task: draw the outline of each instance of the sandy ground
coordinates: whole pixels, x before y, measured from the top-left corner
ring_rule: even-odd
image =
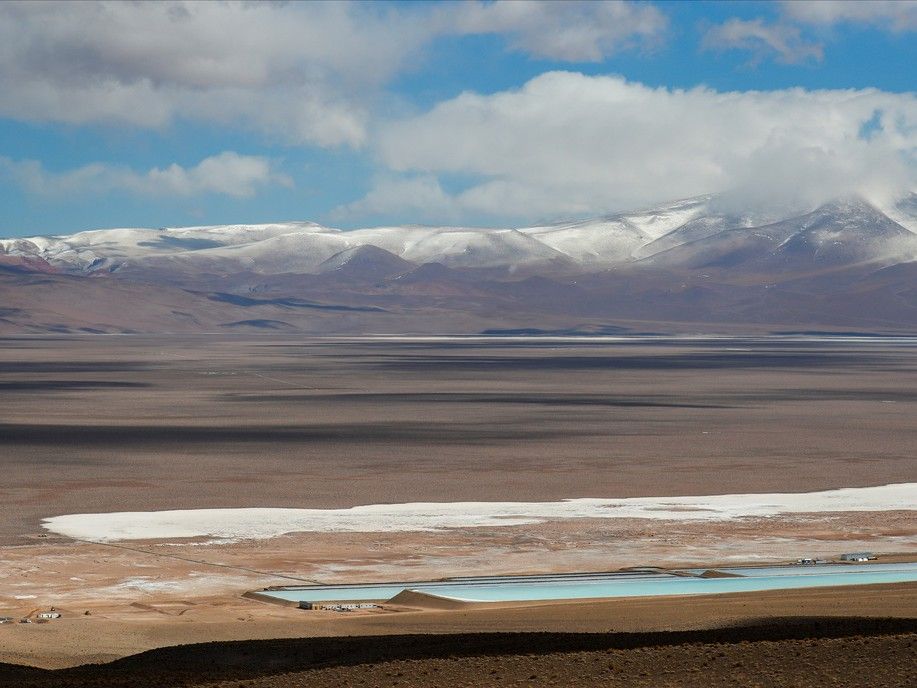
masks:
[[[36,608],[58,607],[119,614],[125,611],[136,619],[136,605],[178,602],[222,595],[232,597],[266,586],[311,583],[424,580],[453,576],[614,570],[632,566],[703,566],[756,562],[782,563],[804,556],[835,559],[841,552],[871,550],[879,553],[917,556],[917,521],[912,510],[896,512],[800,515],[716,522],[655,521],[643,519],[580,519],[503,527],[461,528],[431,532],[393,533],[300,533],[272,539],[225,542],[202,539],[186,541],[133,541],[113,543],[76,542],[50,536],[31,545],[0,547],[0,615],[23,615]]]
[[[0,661],[54,667],[109,660],[147,649],[181,643],[219,640],[363,633],[448,632],[455,630],[641,630],[706,627],[713,623],[775,614],[917,616],[917,585],[853,587],[842,591],[805,591],[725,596],[735,601],[682,597],[676,601],[628,600],[567,604],[461,605],[456,610],[398,605],[352,614],[308,611],[243,598],[243,593],[272,585],[391,580],[421,580],[447,576],[502,573],[602,570],[638,565],[705,565],[785,560],[787,550],[827,557],[879,543],[898,547],[899,556],[882,555],[881,561],[912,560],[917,556],[912,511],[881,514],[820,514],[811,518],[767,519],[736,523],[683,523],[648,521],[573,521],[489,529],[463,529],[450,532],[386,534],[343,533],[301,534],[267,540],[209,544],[153,541],[105,544],[51,540],[28,546],[12,546],[0,549],[0,616],[21,617],[54,607],[63,617],[43,624],[1,625]]]
[[[274,337],[112,337],[0,339],[0,498],[5,508],[0,524],[0,542],[23,544],[45,516],[86,512],[249,506],[320,508],[415,501],[550,501],[574,497],[613,497],[804,491],[917,481],[917,349],[887,345],[719,342],[667,344],[547,343],[332,341]]]
[[[13,624],[0,626],[0,662],[54,668],[108,661],[154,648],[215,641],[335,636],[522,631],[583,632],[646,631],[701,629],[776,617],[887,617],[910,618],[917,616],[917,583],[739,594],[548,603],[529,603],[474,605],[458,610],[409,609],[350,615],[331,612],[310,612],[243,599],[200,599],[200,609],[190,602],[183,605],[162,604],[136,608],[136,618],[103,614],[86,617],[66,609],[64,618],[45,624]]]
[[[862,549],[913,556],[917,549],[915,513],[823,514],[714,523],[588,520],[425,533],[313,533],[237,543],[137,542],[105,545],[39,536],[43,517],[67,513],[238,506],[334,507],[387,502],[475,500],[555,500],[564,498],[803,491],[917,481],[917,354],[914,350],[881,345],[712,343],[591,345],[300,341],[280,338],[111,338],[1,339],[0,384],[0,615],[17,617],[54,605],[64,616],[46,624],[0,625],[0,661],[55,667],[111,659],[154,647],[206,640],[467,630],[640,630],[675,627],[694,628],[736,619],[784,615],[917,615],[914,586],[769,594],[658,602],[634,600],[445,611],[388,611],[360,614],[309,613],[241,598],[250,589],[301,582],[423,579],[454,575],[617,569],[626,566],[782,561]]]

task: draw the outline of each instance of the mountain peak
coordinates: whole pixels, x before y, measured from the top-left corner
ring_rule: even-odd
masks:
[[[388,251],[372,245],[361,245],[342,250],[324,261],[317,268],[317,273],[324,274],[335,272],[341,275],[346,275],[366,279],[380,279],[402,274],[414,268],[414,264],[399,257]]]
[[[105,331],[211,331],[218,326],[294,329],[311,332],[434,332],[518,328],[540,330],[634,322],[655,322],[654,328],[700,323],[830,325],[868,328],[917,328],[917,299],[914,283],[917,237],[898,218],[917,217],[917,197],[906,198],[889,209],[858,197],[842,197],[805,211],[727,212],[716,197],[706,196],[612,216],[518,229],[408,226],[342,231],[307,222],[152,229],[123,228],[52,237],[0,240],[0,288],[6,288],[0,331],[59,331],[60,326]],[[205,295],[218,293],[234,297],[215,301]],[[250,298],[254,292],[271,298]]]
[[[258,224],[215,225],[162,229],[120,229],[83,232],[69,236],[0,241],[0,253],[39,258],[67,273],[86,273],[108,268],[114,261],[139,275],[148,268],[192,275],[196,272],[231,274],[241,272],[311,274],[343,273],[388,276],[406,272],[423,263],[440,263],[451,268],[497,270],[516,276],[581,272],[631,264],[661,255],[656,264],[691,266],[722,260],[745,262],[771,245],[780,246],[798,231],[821,231],[806,241],[861,243],[866,236],[871,237],[870,254],[894,255],[903,228],[872,203],[859,196],[838,197],[807,213],[776,212],[765,214],[724,212],[720,196],[707,194],[629,213],[522,228],[424,227],[413,225],[342,231],[307,221]],[[903,217],[917,208],[917,200],[895,206]],[[887,238],[890,244],[883,249],[878,245]]]

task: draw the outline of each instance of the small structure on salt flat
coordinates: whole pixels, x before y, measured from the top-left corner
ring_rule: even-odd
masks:
[[[304,601],[299,603],[299,609],[316,610],[322,610],[342,612],[356,611],[357,610],[379,608],[380,605],[373,603],[350,603],[330,602],[316,603]]]
[[[796,559],[796,565],[811,566],[818,565],[827,563],[827,560],[808,557]]]

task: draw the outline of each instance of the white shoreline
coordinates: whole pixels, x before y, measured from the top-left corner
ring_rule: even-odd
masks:
[[[579,518],[633,518],[684,521],[720,521],[751,517],[772,517],[788,514],[917,510],[917,482],[861,488],[849,488],[807,493],[758,494],[600,499],[570,499],[557,502],[473,502],[378,504],[339,509],[257,508],[202,509],[60,515],[43,520],[43,527],[50,532],[77,539],[111,542],[126,540],[209,537],[226,540],[265,539],[298,532],[412,532],[459,528],[512,526]]]

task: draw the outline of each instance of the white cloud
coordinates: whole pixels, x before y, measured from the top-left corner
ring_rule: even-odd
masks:
[[[736,49],[749,51],[755,56],[752,61],[756,63],[773,54],[778,61],[787,64],[800,63],[810,59],[821,61],[823,57],[823,50],[821,45],[804,40],[798,27],[786,24],[768,24],[761,19],[747,20],[732,18],[722,23],[711,27],[705,33],[702,39],[702,49],[719,51]]]
[[[917,30],[917,0],[827,0],[809,1],[791,0],[782,2],[783,12],[789,17],[809,24],[829,26],[845,22],[870,24],[894,31],[910,31]]]
[[[360,200],[337,209],[331,214],[334,219],[398,214],[410,217],[415,221],[449,222],[459,217],[460,209],[450,196],[441,186],[438,179],[432,175],[381,175],[375,182],[372,189]]]
[[[191,2],[0,2],[0,115],[23,120],[78,124],[119,122],[141,127],[163,127],[180,118],[249,128],[288,143],[361,146],[366,142],[370,113],[384,95],[384,87],[402,70],[414,67],[424,46],[439,36],[481,33],[505,33],[515,47],[535,55],[577,60],[593,59],[656,35],[665,24],[660,13],[650,6],[625,3],[452,3],[434,6],[338,2],[289,3]]]
[[[252,197],[259,187],[273,184],[291,186],[292,182],[287,176],[274,172],[270,162],[262,157],[241,155],[228,151],[204,159],[195,166],[187,168],[174,164],[164,168],[153,168],[144,172],[138,172],[129,168],[101,163],[94,163],[64,172],[52,172],[45,169],[40,162],[29,160],[18,161],[0,156],[0,178],[4,178],[35,195],[52,196],[117,192],[156,196],[194,196],[204,194],[217,194],[238,197]]]
[[[488,95],[465,93],[421,115],[387,124],[380,132],[376,154],[391,171],[422,182],[428,193],[411,195],[407,186],[388,181],[368,194],[362,207],[384,210],[416,207],[418,203],[468,215],[530,219],[546,216],[591,214],[735,188],[741,197],[758,202],[795,202],[813,204],[846,193],[893,194],[915,186],[915,152],[917,148],[917,98],[912,94],[891,94],[873,89],[810,91],[798,88],[767,92],[719,92],[702,87],[685,90],[649,87],[612,76],[591,77],[569,72],[550,72],[535,78],[519,89]],[[435,180],[445,173],[475,180],[462,193],[446,194]],[[867,137],[860,135],[866,121],[876,125]]]
[[[508,35],[511,47],[534,56],[574,62],[599,61],[612,54],[637,45],[656,42],[667,27],[667,20],[664,14],[650,4],[610,0],[605,2],[574,0],[515,0],[508,2],[485,3],[481,2],[462,3],[454,13],[454,31],[462,33],[499,33]]]
[[[75,123],[120,122],[146,127],[160,127],[180,117],[229,124],[238,123],[295,143],[360,145],[364,140],[368,105],[381,84],[389,80],[420,41],[423,26],[371,4],[293,3],[283,6],[270,3],[28,3],[0,3],[0,115],[21,119]]]

